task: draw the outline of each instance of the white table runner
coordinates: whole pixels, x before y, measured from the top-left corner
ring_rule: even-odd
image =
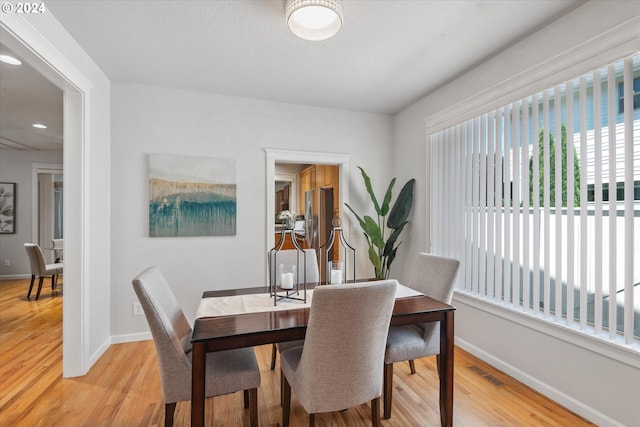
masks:
[[[268,293],[205,298],[201,299],[196,314],[196,318],[234,315],[248,313],[297,309],[310,307],[314,290],[307,290],[307,299],[306,303],[296,300],[287,299],[279,300],[275,307],[273,299]],[[399,284],[396,291],[396,299],[400,298],[423,295],[423,294],[410,288]],[[303,291],[301,289],[299,297],[303,298]]]

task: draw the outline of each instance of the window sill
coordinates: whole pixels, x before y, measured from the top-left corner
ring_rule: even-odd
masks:
[[[612,341],[609,338],[607,331],[603,331],[600,335],[596,335],[593,327],[589,325],[584,329],[580,329],[580,325],[577,321],[570,325],[565,324],[567,319],[563,318],[562,323],[555,323],[555,316],[547,316],[542,312],[525,311],[521,308],[509,306],[505,303],[497,302],[463,290],[455,290],[453,298],[453,306],[457,300],[466,305],[539,332],[578,346],[634,367],[640,369],[640,340],[636,339],[632,344],[624,344],[622,337],[618,337]]]

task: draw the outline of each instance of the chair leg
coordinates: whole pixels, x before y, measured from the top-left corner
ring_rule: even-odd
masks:
[[[38,289],[36,295],[35,300],[38,300],[40,295],[43,284],[44,278],[45,277],[41,276],[39,278],[39,282]]]
[[[392,396],[393,384],[393,363],[384,363],[383,388],[383,400],[384,410],[383,419],[389,419],[391,415]]]
[[[315,414],[309,414],[309,427],[315,427]]]
[[[249,397],[250,422],[250,427],[258,427],[258,399],[257,388],[253,388],[248,391]]]
[[[35,279],[35,275],[32,274],[31,276],[31,280],[28,292],[27,299],[28,301],[30,298],[30,297],[34,283]]]
[[[277,355],[277,347],[275,343],[273,344],[272,345],[272,349],[271,366],[270,368],[272,371],[275,370],[276,359]]]
[[[165,427],[173,427],[174,411],[175,413],[176,402],[172,402],[174,403],[165,403]]]
[[[411,374],[415,374],[416,373],[415,364],[413,359],[412,359],[407,362],[409,362],[410,370]]]
[[[283,406],[284,398],[284,381],[283,379],[284,377],[281,370],[280,375],[280,405]]]
[[[244,390],[243,393],[243,400],[244,408],[246,409],[250,407],[249,396],[249,390]]]
[[[51,289],[55,291],[56,285],[57,274],[53,274],[51,277]]]
[[[380,410],[379,406],[380,398],[378,397],[371,401],[371,411],[372,423],[372,427],[380,427]]]
[[[291,388],[289,383],[287,379],[286,379],[281,370],[282,384],[283,401],[282,408],[282,413],[283,427],[289,427],[290,414],[291,392]]]

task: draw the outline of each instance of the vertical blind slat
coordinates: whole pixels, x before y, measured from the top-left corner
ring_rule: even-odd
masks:
[[[535,313],[539,312],[540,308],[540,256],[541,246],[539,196],[540,198],[540,165],[539,158],[540,154],[539,149],[539,98],[536,94],[533,98],[532,109],[532,123],[533,127],[532,136],[533,141],[532,154],[533,164],[532,168],[533,206],[533,278],[532,282],[533,292],[533,301],[532,308]]]
[[[625,58],[624,63],[624,75],[623,79],[624,95],[624,127],[625,143],[624,147],[625,153],[625,194],[624,220],[625,240],[624,245],[625,251],[624,262],[624,340],[627,345],[633,343],[634,329],[633,307],[635,290],[633,285],[634,265],[634,226],[634,192],[633,188],[634,180],[634,156],[633,111],[634,96],[633,91],[633,67],[632,58]]]
[[[512,106],[512,136],[513,181],[513,199],[512,203],[513,209],[512,221],[513,227],[512,270],[511,289],[512,287],[512,306],[520,306],[520,268],[521,264],[520,259],[520,186],[521,182],[520,169],[520,104],[515,102]]]
[[[511,298],[510,286],[508,286],[511,276],[511,216],[510,212],[511,200],[511,185],[512,181],[510,159],[509,155],[512,147],[511,120],[510,108],[508,107],[504,112],[502,117],[504,125],[505,142],[503,150],[504,184],[503,210],[504,226],[504,239],[503,243],[504,259],[503,263],[504,275],[503,288],[502,293],[504,301],[509,302]]]
[[[584,330],[587,326],[588,308],[588,246],[588,222],[587,201],[588,197],[587,174],[588,165],[586,161],[587,155],[586,119],[587,103],[586,76],[581,76],[579,80],[579,108],[581,120],[580,121],[580,158],[583,159],[580,173],[581,183],[580,194],[581,192],[580,219],[580,302],[580,328]]]
[[[495,112],[491,111],[488,117],[488,145],[487,168],[487,213],[488,211],[487,220],[487,252],[488,256],[487,263],[487,294],[490,298],[495,296],[495,257],[495,200],[493,196],[495,188],[495,157],[496,153],[495,144],[495,136],[496,132],[495,125]]]
[[[472,254],[473,258],[473,290],[478,293],[479,289],[479,259],[478,261],[479,249],[478,245],[479,239],[479,194],[479,138],[478,119],[472,121],[473,159],[472,172],[473,178],[473,198],[472,202],[473,214],[473,226],[472,224],[473,242]]]
[[[480,231],[479,245],[480,249],[479,254],[479,290],[481,294],[486,295],[486,156],[487,150],[485,137],[486,133],[486,115],[480,117],[478,141],[480,145],[480,153],[479,160],[480,164],[479,205],[480,212],[479,219],[479,233]]]
[[[609,249],[609,276],[608,299],[609,305],[608,309],[609,313],[608,319],[609,331],[609,337],[614,338],[616,334],[617,274],[617,252],[616,248],[617,240],[616,235],[617,209],[616,205],[617,199],[616,192],[616,134],[615,111],[615,71],[612,63],[607,69],[608,123],[608,154],[609,164],[608,189],[609,203],[608,207],[609,239],[608,243]]]
[[[554,168],[555,180],[554,184],[555,192],[555,200],[551,201],[555,204],[555,211],[554,215],[555,223],[555,277],[554,286],[555,290],[554,303],[555,320],[559,322],[562,318],[562,289],[563,285],[562,276],[562,245],[563,239],[562,216],[562,183],[563,179],[562,166],[562,142],[561,98],[561,90],[560,86],[555,86],[554,91],[554,115],[555,127],[554,131],[555,137],[555,159]]]
[[[543,186],[543,195],[544,213],[543,217],[544,233],[543,242],[544,248],[543,269],[544,273],[543,294],[543,301],[544,313],[546,317],[550,315],[550,276],[551,270],[550,261],[551,257],[550,250],[550,160],[550,153],[549,128],[550,124],[548,91],[544,91],[543,96],[543,176],[544,181]]]
[[[467,258],[466,268],[467,280],[466,285],[469,290],[473,290],[472,269],[473,265],[472,260],[472,255],[473,235],[471,231],[472,229],[473,220],[472,188],[472,175],[470,172],[472,169],[472,157],[473,141],[471,138],[472,134],[470,131],[471,121],[468,121],[463,129],[464,135],[464,140],[467,141],[466,152],[466,185],[467,208],[466,229],[467,244],[466,249]]]
[[[530,288],[530,232],[529,227],[530,213],[529,209],[530,205],[529,200],[529,157],[528,148],[531,143],[529,136],[529,99],[525,98],[522,102],[522,132],[521,157],[522,185],[523,193],[522,197],[523,203],[523,222],[522,226],[523,230],[523,240],[522,244],[523,252],[523,278],[523,287],[522,304],[526,311],[530,304],[529,292]]]
[[[603,252],[602,245],[602,138],[601,131],[602,127],[601,104],[601,75],[600,70],[596,70],[594,74],[593,106],[594,112],[594,137],[595,181],[594,187],[595,223],[594,261],[593,263],[595,272],[594,283],[595,288],[594,293],[594,325],[596,334],[600,334],[602,329],[602,256]]]
[[[502,232],[502,226],[503,210],[502,206],[503,188],[503,168],[502,168],[504,153],[504,133],[502,130],[502,118],[503,110],[499,109],[496,113],[496,127],[498,134],[496,137],[496,156],[495,193],[495,203],[496,209],[495,222],[496,220],[495,228],[496,232],[495,239],[496,252],[495,261],[495,284],[494,289],[495,293],[495,297],[498,301],[502,299],[503,267]]]
[[[566,314],[567,324],[572,325],[574,320],[575,314],[574,292],[575,288],[574,273],[575,242],[574,215],[575,199],[574,184],[575,163],[574,160],[574,118],[573,82],[569,81],[566,85],[566,121],[567,135],[566,152],[567,172],[566,176],[567,186],[567,255],[566,259],[567,267],[567,279]]]

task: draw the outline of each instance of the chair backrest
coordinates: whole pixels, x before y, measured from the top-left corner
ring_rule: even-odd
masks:
[[[313,296],[303,350],[296,374],[296,395],[309,413],[316,413],[334,411],[358,405],[380,396],[382,392],[383,367],[386,341],[391,317],[395,301],[397,280],[384,280],[372,282],[343,285],[329,285],[315,288]]]
[[[279,250],[272,256],[270,268],[272,272],[278,273],[278,266],[281,265],[288,266],[297,265],[298,271],[298,275],[300,283],[304,283],[304,272],[303,267],[305,261],[303,254],[298,255],[298,251],[294,249]],[[318,283],[320,279],[317,256],[315,249],[304,249],[306,256],[306,283]]]
[[[151,331],[157,353],[160,370],[162,388],[165,402],[170,403],[191,399],[191,361],[187,354],[191,349],[190,339],[192,330],[167,282],[156,266],[144,270],[131,281],[136,294],[141,304]]]
[[[57,260],[62,259],[63,253],[63,246],[64,239],[52,239],[52,246],[54,255],[54,259]]]
[[[421,292],[430,297],[445,303],[450,304],[452,299],[454,281],[459,265],[459,261],[454,259],[437,256],[425,253],[419,253],[414,262],[407,285],[412,288]]]
[[[38,244],[30,243],[25,243],[24,246],[28,255],[30,263],[31,273],[32,275],[39,276],[44,275],[46,270],[46,263],[43,252]]]

